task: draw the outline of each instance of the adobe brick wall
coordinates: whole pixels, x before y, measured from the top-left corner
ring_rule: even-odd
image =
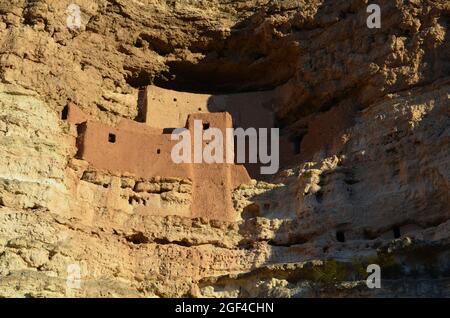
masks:
[[[171,151],[176,142],[170,140],[170,134],[165,134],[157,135],[111,127],[99,122],[92,121],[88,121],[81,124],[83,128],[82,133],[78,138],[80,140],[78,156],[100,169],[122,172],[128,172],[143,178],[148,178],[156,176],[167,176],[183,178],[192,178],[190,165],[182,164],[172,164]]]
[[[174,91],[154,86],[148,86],[146,89],[146,122],[149,126],[157,128],[178,127],[184,127],[187,119],[190,114],[199,113],[205,113],[228,112],[233,118],[234,127],[239,127],[246,128],[250,127],[261,128],[272,128],[274,124],[274,118],[273,107],[274,99],[272,91],[268,91],[244,93],[225,95],[220,95],[200,94]]]
[[[190,213],[190,217],[202,217],[213,219],[232,221],[236,220],[237,216],[232,204],[231,195],[232,190],[241,184],[247,183],[251,180],[244,166],[232,164],[175,164],[171,157],[171,151],[177,141],[171,141],[171,133],[164,133],[163,129],[149,127],[145,124],[123,119],[115,128],[91,119],[87,116],[75,105],[69,105],[67,120],[78,127],[77,145],[78,149],[78,158],[88,161],[93,168],[103,171],[109,171],[115,174],[120,173],[125,174],[130,173],[140,178],[169,177],[188,179],[192,180],[193,186]],[[220,128],[224,133],[226,128],[232,128],[232,117],[227,113],[201,113],[190,115],[186,123],[186,128],[190,130],[193,137],[193,125],[195,118],[209,123],[211,128]],[[151,206],[140,207],[140,212],[144,211],[152,215],[159,207]],[[167,211],[167,215],[175,212]]]
[[[225,137],[226,128],[274,128],[274,100],[272,91],[222,95],[196,94],[169,90],[149,85],[145,90],[140,92],[139,115],[137,121],[122,119],[116,127],[108,126],[89,117],[73,104],[67,110],[67,121],[78,125],[78,157],[87,161],[96,169],[119,173],[130,173],[140,178],[172,177],[192,180],[192,203],[190,209],[190,216],[233,221],[236,217],[231,198],[232,190],[241,184],[250,182],[250,176],[262,180],[266,176],[260,175],[260,164],[237,165],[233,164],[175,164],[171,157],[171,152],[177,141],[171,141],[171,131],[175,128],[188,128],[193,139],[194,120],[200,120],[213,128],[219,128]],[[280,147],[281,165],[289,164],[298,156],[294,152],[293,143],[286,137],[282,137]],[[140,207],[152,214],[158,209],[151,207]],[[207,145],[208,141],[203,141],[203,148]],[[224,162],[226,162],[226,148],[224,152]],[[224,142],[235,142],[224,138]],[[231,144],[225,147],[235,146]]]
[[[146,123],[151,127],[162,129],[168,127],[183,127],[188,117],[192,114],[227,112],[231,115],[233,128],[265,128],[269,129],[274,127],[275,121],[274,111],[275,107],[276,97],[274,91],[265,91],[223,95],[216,95],[182,92],[165,89],[153,85],[146,87],[145,100],[146,104],[140,111],[146,119]],[[280,142],[280,159],[282,165],[288,165],[294,162],[299,157],[295,155],[293,144],[288,138],[281,138]],[[246,163],[245,167],[252,178],[264,180],[269,177],[260,174],[261,163],[256,164]]]

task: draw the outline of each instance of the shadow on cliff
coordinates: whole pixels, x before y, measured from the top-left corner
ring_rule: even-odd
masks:
[[[440,26],[440,32],[446,32],[441,43],[437,48],[429,44],[424,47],[424,53],[418,73],[422,75],[422,77],[429,79],[426,83],[421,83],[420,87],[433,82],[433,81],[450,76],[450,11],[448,12],[444,12],[433,22]],[[432,17],[434,18],[437,13],[433,12],[435,14],[430,14],[429,21],[424,21],[425,27],[430,28]],[[436,41],[436,33],[430,33],[427,38],[428,41]]]
[[[224,37],[218,32],[203,35],[210,40],[206,43],[192,43],[189,48],[193,54],[201,54],[205,56],[198,61],[180,60],[168,62],[169,70],[166,74],[162,74],[155,79],[155,85],[169,89],[199,93],[222,94],[252,91],[269,90],[285,82],[294,75],[294,69],[291,64],[297,59],[299,52],[298,48],[287,41],[282,39],[275,39],[268,28],[260,28],[264,22],[266,10],[260,10],[232,27],[228,36]]]

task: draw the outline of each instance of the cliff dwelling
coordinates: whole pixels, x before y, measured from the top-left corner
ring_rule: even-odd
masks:
[[[226,128],[274,128],[273,104],[274,100],[272,92],[261,92],[220,95],[199,94],[175,91],[148,85],[143,92],[138,107],[137,120],[123,119],[114,127],[102,123],[85,114],[82,110],[72,103],[62,112],[62,118],[77,127],[77,158],[87,161],[92,169],[113,175],[130,175],[142,179],[149,189],[147,194],[131,194],[128,200],[130,204],[139,203],[137,210],[142,213],[162,215],[178,215],[195,218],[200,217],[221,220],[234,221],[240,217],[233,206],[231,193],[239,185],[249,183],[253,178],[261,179],[265,178],[259,172],[260,163],[241,164],[229,163],[224,159],[223,163],[174,163],[170,153],[177,142],[171,139],[171,133],[178,128],[186,128],[194,139],[194,121],[199,120],[203,123],[203,130],[217,128],[226,135]],[[178,204],[172,208],[162,207],[154,197],[170,191],[174,193]],[[285,155],[288,151],[293,157],[296,153],[296,143],[283,143],[282,150]],[[179,185],[175,187],[169,185],[167,189],[158,189],[157,180],[162,178]],[[225,140],[226,148],[235,149],[233,140]],[[209,141],[202,140],[205,147]]]

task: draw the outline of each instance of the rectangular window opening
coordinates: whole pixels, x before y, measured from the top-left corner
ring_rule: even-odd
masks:
[[[108,136],[108,139],[109,143],[116,143],[116,135],[112,133],[111,132]]]

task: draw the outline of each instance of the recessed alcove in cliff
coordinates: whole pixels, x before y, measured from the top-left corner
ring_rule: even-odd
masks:
[[[142,30],[134,36],[133,45],[138,51],[147,49],[156,53],[165,60],[163,69],[155,72],[150,71],[147,65],[142,66],[131,61],[124,68],[126,72],[125,80],[130,86],[137,88],[153,85],[170,90],[204,94],[234,94],[238,93],[271,90],[289,81],[295,74],[296,70],[295,63],[301,53],[300,47],[282,39],[268,43],[266,39],[274,36],[260,27],[264,18],[262,12],[258,10],[250,15],[242,18],[233,25],[226,26],[206,32],[202,29],[200,37],[196,36],[190,41],[181,45],[178,40],[161,37],[159,33],[148,30]]]
[[[288,81],[294,74],[295,70],[289,62],[298,55],[298,47],[288,46],[284,48],[273,48],[266,52],[262,49],[249,48],[249,52],[235,53],[242,50],[245,43],[249,40],[242,37],[238,40],[230,39],[224,44],[221,52],[215,51],[201,52],[205,56],[199,60],[176,60],[166,62],[167,70],[156,74],[152,74],[145,70],[134,67],[129,67],[126,80],[129,85],[136,88],[152,85],[171,90],[203,94],[231,94],[260,91],[272,90]],[[242,43],[238,46],[234,41]]]
[[[192,182],[190,205],[186,206],[188,216],[195,217],[201,216],[215,219],[234,220],[236,216],[231,197],[233,189],[254,179],[261,180],[270,180],[276,173],[268,175],[262,173],[262,169],[267,163],[249,162],[249,143],[256,140],[259,151],[261,146],[259,134],[263,131],[269,132],[267,143],[267,155],[295,157],[295,142],[288,138],[280,137],[280,153],[275,153],[276,149],[271,150],[271,130],[275,125],[274,111],[276,100],[273,91],[266,91],[231,94],[203,94],[170,90],[155,86],[148,86],[139,90],[138,114],[135,120],[123,119],[114,127],[95,121],[74,105],[68,107],[66,116],[69,122],[78,125],[77,157],[90,163],[92,168],[116,174],[130,173],[137,178],[150,178],[161,177],[186,179]],[[228,129],[254,130],[257,134],[255,139],[249,135],[244,138],[246,157],[245,163],[229,162],[225,157],[219,162],[212,163],[202,162],[179,163],[173,160],[172,151],[176,143],[171,133],[176,129],[185,128],[194,139],[195,121],[201,121],[200,132],[207,133],[212,128],[219,129],[224,137],[228,135]],[[153,206],[148,199],[133,193],[128,201],[135,208],[152,210]],[[234,144],[233,138],[225,141],[224,156],[230,142]],[[265,211],[270,210],[271,204],[266,201],[263,205]],[[166,191],[156,191],[160,196]],[[210,142],[203,140],[205,146]],[[235,151],[240,147],[232,146]]]
[[[267,143],[268,153],[272,155],[271,142],[271,130],[277,126],[275,111],[280,99],[274,90],[227,94],[213,94],[189,92],[162,88],[155,85],[146,86],[145,93],[142,89],[139,93],[140,99],[138,113],[136,120],[162,130],[166,133],[171,133],[175,128],[183,127],[191,114],[208,114],[229,113],[232,120],[232,128],[237,129],[241,128],[246,132],[254,129],[258,135],[260,129],[267,130]],[[295,135],[284,129],[280,129],[279,147],[278,154],[272,153],[280,158],[280,170],[290,164],[295,163],[299,154],[303,135]],[[249,149],[250,136],[246,136],[246,160],[245,167],[252,178],[259,180],[270,180],[274,175],[265,175],[260,172],[261,164],[249,162],[250,157],[248,153]],[[214,126],[212,122],[206,121],[202,125],[205,131]],[[238,147],[235,145],[236,152]]]

